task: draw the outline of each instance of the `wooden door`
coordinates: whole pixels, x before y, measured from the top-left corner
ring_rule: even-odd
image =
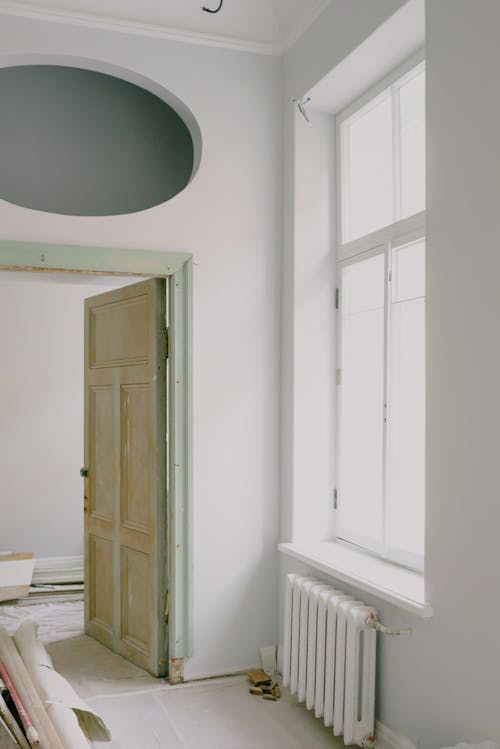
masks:
[[[156,676],[166,673],[166,478],[166,330],[165,326],[166,284],[165,279],[151,279],[90,298],[85,301],[85,512],[85,627],[87,634]]]

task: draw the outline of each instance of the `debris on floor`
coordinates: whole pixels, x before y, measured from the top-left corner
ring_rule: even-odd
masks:
[[[252,685],[256,687],[260,687],[262,685],[270,685],[272,681],[271,677],[266,674],[263,670],[252,670],[248,672],[248,678]]]
[[[250,694],[256,696],[260,696],[267,701],[277,701],[281,695],[281,691],[278,682],[274,681],[264,671],[257,670],[248,672],[248,678],[251,684],[249,691]]]

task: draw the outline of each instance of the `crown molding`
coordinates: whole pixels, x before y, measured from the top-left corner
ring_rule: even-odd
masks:
[[[147,24],[125,19],[120,19],[92,14],[77,13],[52,7],[41,7],[22,2],[10,2],[6,0],[0,0],[0,14],[8,15],[31,19],[97,29],[108,31],[146,36],[178,42],[196,44],[267,55],[280,56],[284,50],[283,45],[271,43],[251,41],[246,41],[234,38],[206,34],[199,32],[192,32],[168,27],[157,24]]]

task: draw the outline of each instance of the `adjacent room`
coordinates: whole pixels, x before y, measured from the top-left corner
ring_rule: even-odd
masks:
[[[86,749],[107,744],[111,749],[324,749],[346,745],[383,749],[500,749],[497,632],[497,435],[500,418],[498,328],[500,108],[496,91],[500,5],[496,0],[182,0],[124,0],[0,0],[0,562],[0,749]]]

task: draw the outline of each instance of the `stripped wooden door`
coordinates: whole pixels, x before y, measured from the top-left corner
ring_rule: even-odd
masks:
[[[164,675],[166,670],[166,642],[165,619],[166,591],[166,335],[165,321],[166,284],[164,279],[151,279],[90,298],[85,301],[85,534],[85,627],[87,634],[156,676]]]

